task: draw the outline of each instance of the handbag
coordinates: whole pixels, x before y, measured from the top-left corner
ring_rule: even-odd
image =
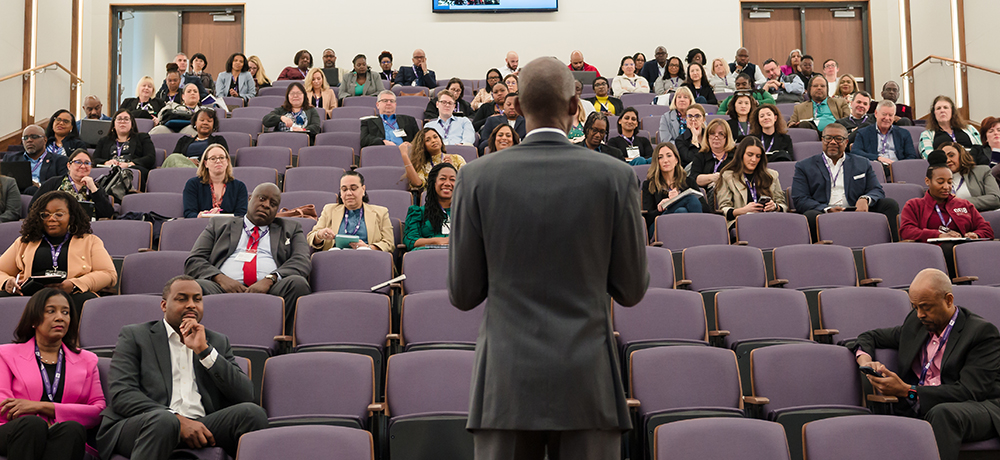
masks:
[[[94,183],[100,188],[109,196],[113,197],[115,201],[120,203],[125,195],[132,191],[133,177],[134,172],[127,168],[122,168],[119,166],[113,166],[108,174],[102,176]]]
[[[319,219],[318,218],[314,204],[309,204],[290,209],[282,207],[276,215],[278,217],[290,217],[309,218],[315,220]]]

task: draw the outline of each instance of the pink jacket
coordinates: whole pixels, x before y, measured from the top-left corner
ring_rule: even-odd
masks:
[[[87,428],[96,427],[100,421],[100,413],[106,406],[97,368],[98,357],[90,351],[81,350],[79,354],[71,352],[64,344],[63,349],[65,359],[63,403],[55,403],[55,418],[49,422],[77,421]],[[27,343],[0,345],[0,401],[7,398],[14,398],[40,401],[44,390],[40,370],[34,353],[35,339],[31,338]],[[4,418],[0,417],[0,425],[8,421]]]

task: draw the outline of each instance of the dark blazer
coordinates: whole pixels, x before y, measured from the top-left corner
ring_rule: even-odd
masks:
[[[878,140],[878,129],[876,125],[872,124],[864,127],[857,130],[854,142],[851,148],[851,154],[859,155],[870,160],[877,160],[879,151]],[[893,126],[890,129],[897,158],[901,160],[906,159],[920,159],[921,157],[914,147],[911,136],[908,130]]]
[[[0,195],[0,222],[8,222],[20,220],[21,208],[20,194],[16,185],[16,181],[12,178],[4,176],[0,176],[0,189],[2,189],[2,195]]]
[[[620,116],[625,109],[623,104],[619,98],[613,97],[609,95],[608,100],[612,105],[615,111],[615,115]],[[597,99],[595,95],[594,97],[587,98],[584,100],[588,102],[592,105],[597,104]],[[595,110],[597,110],[596,107],[595,105]]]
[[[189,84],[194,84],[199,88],[200,99],[204,99],[209,94],[202,81],[201,77],[192,73],[182,73],[181,75],[182,79],[179,90],[179,92],[183,93],[183,88]],[[164,79],[157,93],[158,98],[161,93],[166,95],[168,88],[165,79]],[[160,97],[162,99],[166,98]]]
[[[498,114],[499,113],[495,113],[496,109],[496,101],[491,101],[482,104],[472,117],[473,127],[477,132],[482,128],[486,120],[487,119]]]
[[[701,96],[706,99],[706,103],[718,105],[718,101],[713,89],[713,87],[709,84],[703,84],[700,89],[696,89],[693,84],[684,83],[682,86],[687,87],[691,91],[695,98]]]
[[[212,218],[209,224],[196,241],[185,263],[185,274],[200,279],[209,279],[221,273],[220,267],[235,250],[243,230],[243,217],[232,217],[230,218]],[[310,251],[300,224],[296,221],[275,218],[268,228],[272,256],[278,267],[276,271],[281,277],[297,275],[308,278],[311,268],[309,257]]]
[[[210,184],[203,184],[198,176],[190,178],[186,183],[183,192],[184,218],[198,218],[198,213],[212,208],[212,192]],[[230,213],[238,217],[242,217],[246,214],[248,206],[248,193],[246,185],[238,179],[227,184],[222,199],[221,207],[223,213]]]
[[[655,60],[647,61],[639,72],[639,75],[645,78],[648,81],[650,89],[654,87],[654,83],[660,76],[657,60],[653,59]]]
[[[360,141],[361,147],[376,145],[384,145],[385,135],[385,131],[382,120],[380,116],[369,116],[361,119],[361,130]],[[407,134],[402,139],[407,142],[412,141],[414,137],[420,130],[415,119],[411,116],[400,114],[396,114],[397,125]]]
[[[63,148],[66,156],[68,156],[74,151],[78,149],[86,149],[90,146],[84,142],[77,136],[70,135],[63,139]],[[55,138],[54,136],[47,139],[47,146],[55,142]]]
[[[138,133],[129,138],[128,143],[123,147],[122,156],[128,161],[134,162],[136,166],[147,171],[155,167],[155,147],[149,135],[145,133]],[[105,136],[100,139],[93,154],[92,161],[97,164],[102,164],[113,158],[117,154],[116,139]]]
[[[68,172],[68,157],[61,155],[55,155],[45,154],[45,157],[42,161],[39,178],[42,183],[55,176],[65,176]],[[29,161],[27,155],[22,151],[8,152],[3,156],[2,162]],[[26,190],[20,190],[22,193]]]
[[[796,212],[801,213],[810,210],[822,211],[828,206],[831,189],[831,177],[822,157],[826,155],[821,153],[796,162],[791,194]],[[881,185],[877,179],[869,161],[863,157],[851,154],[845,154],[843,170],[838,180],[846,180],[845,192],[847,205],[852,205],[862,196],[870,196],[872,205],[885,196]]]
[[[489,297],[477,343],[467,429],[558,430],[625,430],[631,427],[610,320],[611,298],[627,307],[640,302],[649,283],[638,182],[632,169],[623,162],[571,145],[563,133],[540,132],[497,155],[488,155],[467,164],[460,172],[452,208],[448,279],[451,303],[460,309],[469,311]],[[538,199],[559,196],[572,200]]]
[[[941,367],[941,386],[917,386],[920,414],[924,415],[938,404],[948,402],[979,401],[990,414],[996,431],[1000,436],[1000,343],[1000,335],[994,325],[963,307],[956,306],[960,311],[944,349]],[[918,384],[919,376],[913,372],[912,365],[920,356],[929,334],[916,315],[916,311],[910,311],[901,326],[873,330],[862,333],[858,338],[855,350],[859,349],[875,357],[875,349],[893,349],[898,351],[897,373],[908,385]],[[913,411],[902,398],[896,407],[904,412]]]
[[[105,395],[108,404],[101,414],[103,418],[97,437],[97,446],[104,460],[111,456],[127,418],[158,410],[168,410],[172,394],[172,382],[170,354],[165,323],[161,320],[125,326],[121,329],[112,359],[109,377],[109,394]],[[193,365],[197,386],[206,415],[236,404],[253,401],[253,385],[236,363],[227,337],[217,332],[206,329],[205,334],[208,343],[220,354],[209,370],[198,364]]]
[[[128,110],[132,118],[136,118],[151,119],[158,114],[165,107],[166,103],[162,100],[155,98],[151,98],[148,102],[151,111],[140,109],[139,106],[140,102],[138,98],[132,97],[134,98],[128,98],[123,101],[119,108]]]
[[[412,66],[403,66],[399,68],[394,83],[404,86],[410,86],[412,82],[417,81],[417,85],[429,88],[433,88],[437,87],[437,82],[435,72],[432,70],[428,69],[428,71],[421,76],[415,74]]]
[[[103,189],[97,186],[97,191],[89,194],[89,200],[94,203],[95,212],[96,218],[111,218],[114,214],[114,208],[108,196]],[[46,193],[58,189],[66,175],[51,177],[43,183],[34,194],[31,200],[31,205],[40,197]]]
[[[634,146],[639,148],[640,156],[646,158],[651,158],[653,147],[648,139],[637,134],[634,137]],[[615,148],[619,150],[627,157],[627,151],[630,146],[627,140],[622,136],[620,135],[607,140],[607,145]]]
[[[178,139],[172,152],[187,156],[187,150],[191,143],[195,142],[195,138],[190,136],[185,135]],[[225,138],[222,136],[216,134],[212,134],[207,139],[209,145],[218,144],[224,147],[228,153],[229,148]]]
[[[486,120],[479,132],[479,143],[477,147],[481,156],[483,154],[485,147],[489,145],[489,138],[495,128],[503,124],[507,123],[507,119],[505,115],[494,115]],[[526,134],[525,121],[524,117],[519,115],[515,121],[514,130],[518,135],[522,140]]]

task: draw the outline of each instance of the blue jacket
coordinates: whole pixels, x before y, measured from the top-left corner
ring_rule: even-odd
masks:
[[[197,218],[199,212],[212,209],[212,191],[210,185],[202,183],[199,177],[195,176],[189,179],[185,185],[183,193],[184,218]],[[240,218],[246,214],[248,206],[248,192],[245,184],[239,180],[234,180],[227,184],[222,200],[221,207],[223,213],[231,213]]]
[[[877,160],[879,151],[878,138],[878,129],[876,125],[869,125],[858,130],[853,145],[852,143],[851,154],[859,155],[870,160]],[[891,126],[889,132],[891,135],[896,157],[898,160],[911,159],[920,159],[921,157],[914,147],[911,135],[908,130],[895,126]]]
[[[826,154],[821,153],[796,162],[791,194],[796,212],[802,213],[809,210],[823,211],[829,204],[831,189],[831,177],[823,158]],[[869,161],[863,157],[851,154],[845,154],[843,170],[838,180],[845,180],[845,192],[847,205],[853,205],[862,196],[870,196],[872,205],[885,196],[881,185],[878,181]]]

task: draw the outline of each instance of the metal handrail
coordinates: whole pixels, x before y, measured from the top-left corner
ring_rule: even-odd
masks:
[[[1000,75],[1000,71],[961,61],[950,58],[933,55],[929,55],[914,65],[909,69],[900,74],[901,77],[906,77],[908,76],[912,78],[912,74],[915,69],[923,64],[932,60],[932,59],[956,65],[972,68],[994,74]]]
[[[46,70],[54,66],[66,72],[70,76],[74,83],[81,83],[85,81],[57,61],[54,61],[49,63],[41,65],[28,69],[6,76],[0,78],[0,82],[18,77],[24,75],[32,73],[36,73],[40,70]]]

